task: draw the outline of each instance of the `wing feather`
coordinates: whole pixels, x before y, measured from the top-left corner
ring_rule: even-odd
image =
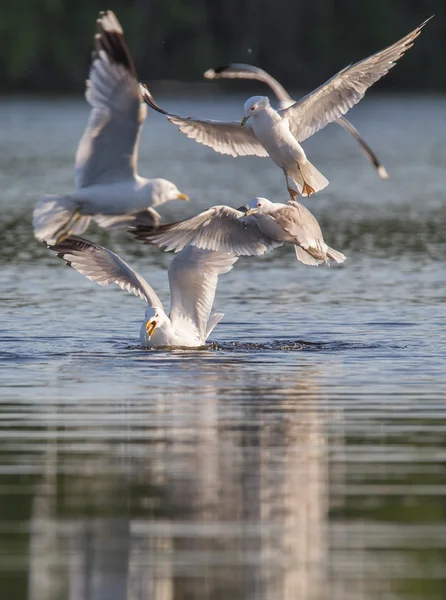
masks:
[[[58,243],[46,246],[56,253],[58,258],[65,260],[68,265],[92,281],[104,286],[114,283],[123,289],[145,300],[152,306],[162,308],[161,301],[153,289],[142,276],[135,271],[123,260],[113,252],[99,245],[77,236],[71,236]]]
[[[148,231],[143,227],[136,227],[129,230],[139,239],[146,243],[178,252],[184,249],[189,244],[199,248],[221,252],[228,252],[238,256],[243,255],[262,255],[280,246],[281,242],[272,239],[262,233],[252,217],[245,217],[243,213],[227,206],[215,206],[194,217],[175,223],[160,226],[156,232]]]
[[[204,74],[205,79],[243,79],[260,81],[268,85],[275,95],[282,109],[287,108],[295,102],[281,84],[267,72],[260,68],[252,65],[241,63],[231,63],[231,64],[207,70]]]
[[[99,183],[109,183],[131,179],[136,175],[139,135],[146,116],[147,108],[143,102],[132,58],[126,44],[122,28],[112,12],[108,11],[102,14],[97,22],[98,32],[95,37],[96,47],[86,87],[86,99],[92,108],[88,123],[78,148],[75,164],[76,172],[75,177],[77,189]]]
[[[339,118],[362,99],[367,89],[388,72],[412,45],[427,21],[426,21],[413,31],[391,46],[365,59],[343,69],[321,86],[290,107],[281,111],[282,116],[288,119],[292,133],[300,143],[304,141],[329,123]]]
[[[169,113],[160,107],[156,102],[146,86],[141,85],[142,96],[146,103],[152,108],[158,112],[167,116],[168,120],[177,126],[182,133],[201,144],[212,148],[217,152],[235,157],[252,155],[262,157],[267,157],[268,153],[255,137],[250,127],[246,126],[241,128],[241,121],[228,122],[209,120],[200,120],[189,117],[183,117]]]
[[[205,340],[208,333],[208,324],[211,314],[219,275],[226,273],[231,270],[233,265],[238,259],[235,255],[224,252],[216,252],[205,250],[192,246],[188,246],[176,255],[171,263],[168,272],[171,295],[170,319],[174,325],[180,320],[184,320],[195,325],[199,332],[200,338]]]

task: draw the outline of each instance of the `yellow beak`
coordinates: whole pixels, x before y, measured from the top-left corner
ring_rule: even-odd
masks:
[[[151,338],[156,328],[157,324],[155,321],[148,321],[145,326],[149,339]]]
[[[255,211],[255,209],[250,209],[246,211],[245,216],[248,216],[254,213]]]
[[[189,201],[189,197],[185,194],[183,193],[179,193],[177,197],[177,199],[183,200],[185,201]]]
[[[249,116],[244,116],[241,122],[241,127],[245,127],[244,126],[251,115],[247,115]]]

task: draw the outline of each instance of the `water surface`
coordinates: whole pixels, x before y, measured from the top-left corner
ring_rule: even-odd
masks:
[[[306,203],[322,223],[326,242],[347,254],[348,260],[340,267],[309,268],[297,263],[289,247],[259,259],[242,258],[220,281],[215,308],[226,313],[205,350],[145,351],[139,347],[139,330],[144,303],[118,289],[96,287],[52,256],[31,237],[30,210],[40,194],[71,190],[75,149],[89,111],[81,100],[4,100],[0,102],[1,264],[0,429],[0,582],[3,596],[16,600],[113,600],[260,599],[270,600],[437,599],[444,598],[446,545],[445,270],[445,230],[446,99],[378,96],[362,102],[351,118],[386,165],[392,179],[381,182],[343,131],[333,125],[304,145],[309,157],[331,181],[326,191]],[[141,140],[140,173],[170,178],[194,200],[190,204],[173,203],[160,210],[166,220],[188,216],[212,204],[240,205],[258,194],[284,202],[282,173],[266,159],[223,157],[186,139],[153,112]],[[111,235],[93,229],[86,235],[120,253],[168,300],[166,268],[172,256],[141,245],[124,234]],[[167,98],[163,104],[181,113],[238,119],[243,97],[211,97],[207,100]]]

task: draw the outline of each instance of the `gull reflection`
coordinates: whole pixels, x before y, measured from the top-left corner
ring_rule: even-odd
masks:
[[[166,600],[232,598],[299,600],[327,598],[328,535],[327,530],[328,485],[326,412],[324,397],[317,383],[317,373],[301,369],[271,381],[265,372],[247,372],[236,381],[213,370],[203,369],[201,383],[174,396],[167,390],[126,403],[122,410],[122,426],[117,430],[110,427],[107,406],[103,405],[97,418],[103,421],[102,430],[90,427],[88,420],[74,428],[83,435],[75,453],[63,439],[55,435],[44,452],[45,470],[35,496],[29,554],[29,600],[54,600],[62,596],[74,600]]]

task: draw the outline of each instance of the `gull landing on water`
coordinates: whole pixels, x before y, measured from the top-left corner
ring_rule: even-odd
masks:
[[[228,79],[244,79],[260,81],[268,85],[275,95],[278,102],[278,108],[281,110],[288,108],[295,103],[295,102],[282,85],[268,73],[262,69],[252,65],[241,63],[232,63],[225,66],[209,69],[204,74],[204,78],[209,80]],[[332,122],[340,126],[355,138],[366,157],[375,168],[377,173],[381,179],[386,180],[389,178],[387,171],[375,153],[364,139],[359,132],[348,119],[343,116]]]
[[[162,225],[155,233],[140,226],[129,228],[135,237],[157,247],[165,247],[167,251],[179,252],[189,245],[204,249],[230,253],[234,255],[262,255],[287,243],[294,244],[297,260],[307,265],[315,266],[322,263],[329,264],[331,259],[340,264],[346,259],[344,254],[326,245],[318,221],[307,208],[293,200],[286,204],[274,203],[264,198],[255,198],[247,205],[238,210],[225,206],[215,206],[194,217],[175,223]]]
[[[353,65],[346,67],[320,87],[286,109],[276,110],[270,105],[268,97],[252,97],[245,103],[243,121],[224,122],[190,118],[168,113],[157,104],[148,89],[142,85],[143,99],[154,109],[163,114],[184,134],[202,144],[211,147],[218,152],[235,156],[251,155],[268,156],[281,168],[285,176],[288,190],[293,201],[298,194],[309,195],[324,188],[328,183],[325,177],[308,161],[300,143],[333,121],[337,120],[362,99],[367,89],[387,73],[414,43],[426,21],[406,36],[391,46]]]
[[[34,235],[37,239],[55,242],[72,233],[83,233],[93,218],[102,228],[115,229],[138,223],[156,228],[160,218],[154,207],[171,200],[188,199],[173,183],[164,179],[147,179],[137,175],[138,145],[147,110],[142,98],[134,64],[126,44],[123,31],[112,11],[106,11],[97,21],[98,32],[95,37],[96,50],[94,54],[85,93],[86,99],[91,107],[90,117],[77,151],[75,165],[75,192],[60,196],[45,196],[38,201],[33,214]]]
[[[203,347],[210,334],[223,316],[222,312],[211,314],[219,275],[226,273],[231,270],[238,257],[225,252],[220,253],[189,246],[176,255],[169,267],[168,274],[171,297],[170,311],[168,316],[158,296],[146,280],[117,255],[108,249],[77,236],[69,236],[59,243],[47,246],[70,266],[90,280],[104,286],[114,283],[123,289],[145,300],[148,305],[140,333],[141,344],[145,347]]]

